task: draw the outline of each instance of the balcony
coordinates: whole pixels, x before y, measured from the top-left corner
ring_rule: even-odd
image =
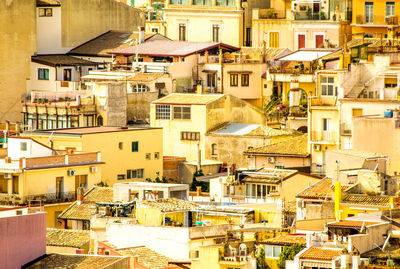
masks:
[[[385,26],[398,25],[399,23],[398,16],[393,16],[375,15],[371,16],[373,17],[368,18],[364,15],[357,15],[356,18],[355,23],[358,25],[368,26],[369,25],[376,27],[377,26]]]
[[[341,123],[341,135],[344,136],[350,136],[352,135],[352,131],[351,126],[347,123]]]
[[[275,66],[274,68],[270,68],[269,71],[272,74],[280,73],[287,74],[299,75],[300,74],[309,74],[313,75],[316,69],[311,67],[312,68],[298,66],[292,67],[294,66],[289,67]]]
[[[337,144],[337,140],[338,136],[336,132],[326,131],[312,131],[311,134],[311,142],[316,143],[325,144],[329,144],[334,145],[332,144]]]
[[[318,12],[299,11],[294,11],[294,20],[305,20],[320,21],[324,21],[329,20],[328,14],[322,11]]]
[[[315,96],[310,98],[310,103],[311,107],[314,106],[336,106],[336,102],[337,100],[336,96],[325,96],[315,97]]]
[[[132,65],[132,69],[136,70],[143,73],[168,73],[168,67],[172,65],[172,63],[160,62],[133,62]]]

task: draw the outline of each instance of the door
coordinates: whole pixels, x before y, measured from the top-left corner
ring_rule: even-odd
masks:
[[[323,35],[315,35],[315,47],[317,48],[321,48],[323,47],[324,37]]]
[[[330,131],[329,133],[330,125],[329,127],[330,123],[330,120],[325,118],[326,119],[322,119],[323,123],[323,133],[322,135],[323,141],[329,141],[330,139]]]
[[[63,192],[64,186],[63,181],[63,177],[56,177],[56,199],[62,199],[63,197]]]
[[[298,49],[305,48],[305,35],[303,34],[298,34]]]
[[[72,69],[64,69],[63,72],[63,80],[66,81],[71,81],[72,79]]]
[[[373,2],[365,2],[365,23],[373,23]]]

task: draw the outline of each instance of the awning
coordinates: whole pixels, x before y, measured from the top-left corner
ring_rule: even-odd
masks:
[[[301,264],[305,267],[309,267],[322,268],[332,268],[332,263],[328,263],[312,262],[304,262]]]
[[[245,71],[239,70],[241,71],[229,71],[226,73],[236,73],[240,74],[245,73],[245,74],[252,73],[252,71]]]
[[[288,55],[277,59],[277,60],[282,61],[313,61],[327,55],[332,53],[334,51],[307,51],[299,50]]]
[[[202,70],[202,72],[207,73],[217,73],[217,70]]]

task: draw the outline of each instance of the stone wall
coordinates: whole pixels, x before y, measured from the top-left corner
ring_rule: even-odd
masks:
[[[150,118],[150,103],[153,101],[158,99],[158,92],[147,92],[143,93],[131,93],[127,94],[127,108],[126,115],[127,121],[143,120],[144,121],[149,122]]]
[[[127,123],[127,113],[126,115],[127,107],[127,91],[125,83],[113,83],[108,85],[107,103],[106,107],[107,119],[106,125],[111,126],[125,126]]]

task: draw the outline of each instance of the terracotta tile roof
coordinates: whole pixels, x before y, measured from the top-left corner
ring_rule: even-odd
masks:
[[[388,156],[383,154],[377,153],[364,151],[351,149],[343,149],[341,150],[331,150],[332,152],[337,153],[344,154],[352,156],[359,157],[367,159],[382,158],[384,158]]]
[[[124,128],[120,127],[104,126],[96,126],[92,127],[85,127],[67,128],[63,129],[45,130],[40,130],[40,133],[45,133],[52,134],[50,133],[58,134],[56,133],[65,134],[86,134],[97,133],[114,132],[133,131],[137,130],[150,129],[155,129],[152,127]],[[37,134],[38,131],[33,132]]]
[[[68,52],[68,54],[75,55],[87,55],[104,56],[109,57],[112,56],[106,52],[112,50],[116,50],[126,48],[134,44],[135,40],[139,38],[139,32],[122,32],[110,30],[84,43]],[[151,40],[158,39],[169,40],[168,38],[163,36],[159,34],[154,34],[145,33],[144,38],[145,42]]]
[[[94,66],[98,64],[96,63],[91,61],[80,59],[76,57],[65,55],[41,55],[37,56],[33,56],[31,57],[31,61],[37,63],[50,66],[73,66],[79,66],[83,65]]]
[[[374,206],[389,207],[390,205],[390,196],[383,195],[375,196],[370,196],[363,194],[348,194],[347,196],[343,198],[342,203],[345,204],[353,204],[370,206]]]
[[[307,188],[303,191],[299,193],[296,197],[301,198],[309,198],[322,199],[331,200],[332,188],[331,190],[332,183],[332,179],[327,177],[326,177]]]
[[[205,105],[209,103],[213,102],[225,96],[226,95],[220,94],[195,94],[177,93],[173,93],[168,95],[167,96],[154,101],[151,103],[158,104],[184,104],[191,105],[189,104],[198,105]]]
[[[278,236],[277,237],[268,239],[264,241],[265,243],[275,245],[291,245],[296,244],[305,245],[306,243],[306,235],[304,234],[282,234]]]
[[[131,76],[130,76],[126,79],[129,81],[146,82],[150,82],[162,77],[168,77],[168,75],[161,73],[135,73],[135,75]]]
[[[361,221],[349,220],[343,220],[339,221],[326,224],[328,228],[352,228],[359,229],[362,227],[366,227],[372,225],[380,223],[378,222]]]
[[[309,156],[308,149],[308,141],[307,134],[297,136],[280,142],[252,149],[243,153],[246,154],[251,154],[272,156],[294,156],[292,155],[298,156],[305,157]]]
[[[81,230],[61,229],[47,228],[46,237],[46,245],[49,246],[55,246],[72,247],[79,248],[90,241],[90,231],[85,230]]]
[[[113,188],[99,187],[93,187],[85,193],[83,201],[80,205],[76,202],[72,203],[69,208],[68,208],[61,213],[58,218],[61,219],[86,220],[90,220],[90,209],[94,206],[96,202],[113,202]]]
[[[325,248],[323,248],[311,247],[301,254],[300,257],[301,259],[318,260],[330,261],[339,257],[342,251],[341,249]]]
[[[143,247],[136,247],[121,249],[117,249],[116,251],[122,255],[125,256],[133,257],[137,257],[138,259],[138,263],[139,263],[149,268],[154,269],[159,269],[168,268],[168,263],[171,259],[150,249],[146,247],[142,246]]]
[[[385,260],[389,258],[389,253],[387,250],[383,251],[379,248],[375,248],[375,249],[369,251],[362,254],[361,255],[362,258],[370,258],[377,259],[375,258],[383,259]],[[391,244],[390,255],[392,260],[393,259],[400,259],[400,245],[396,244]]]
[[[42,259],[27,267],[31,269],[52,268],[63,268],[86,269],[94,269],[111,268],[115,267],[108,267],[127,258],[128,257],[120,257],[98,256],[83,255],[63,254],[50,254]]]
[[[361,38],[355,38],[348,42],[347,45],[349,48],[359,46],[365,44],[363,45],[368,45],[369,48],[377,48],[381,46],[381,39],[379,38],[364,38],[364,40]],[[387,47],[391,46],[398,45],[400,44],[400,41],[391,39],[384,38],[383,37],[382,42],[383,47]]]
[[[221,47],[224,51],[235,51],[239,48],[222,43],[208,42],[191,42],[183,41],[161,40],[155,40],[140,44],[137,49],[139,55],[156,56],[163,56],[170,57],[177,56],[184,57],[193,54],[198,53],[215,48]],[[130,46],[125,48],[115,50],[107,51],[111,54],[124,55],[136,55],[136,50],[135,46]]]
[[[174,198],[161,198],[163,199],[153,200],[146,200],[138,202],[137,203],[138,207],[142,207],[142,206],[146,207],[155,208],[160,210],[163,212],[168,212],[180,210],[190,210],[195,209],[199,207],[197,204],[183,200],[178,199]]]
[[[276,183],[280,183],[280,181],[285,179],[299,172],[297,170],[275,169],[269,169],[265,168],[256,172],[243,172],[243,174],[247,176],[243,179],[243,182],[255,182]]]

